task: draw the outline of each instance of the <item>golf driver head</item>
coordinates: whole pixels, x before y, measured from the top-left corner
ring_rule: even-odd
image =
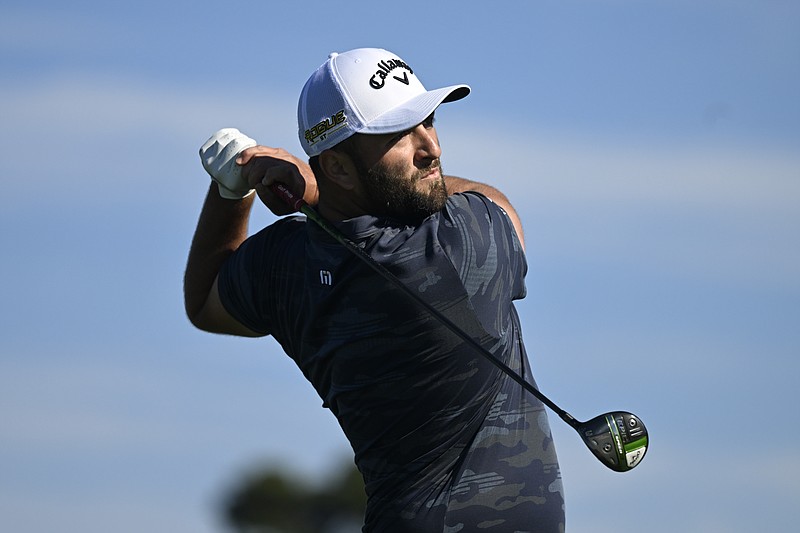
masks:
[[[622,411],[615,411],[600,415],[586,422],[582,422],[575,428],[581,436],[587,446],[598,459],[609,468],[618,472],[626,472],[637,466],[643,458],[647,450],[649,438],[646,428],[638,417],[628,412]]]

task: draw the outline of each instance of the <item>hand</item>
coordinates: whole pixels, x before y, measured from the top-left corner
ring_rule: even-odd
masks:
[[[250,187],[255,189],[260,199],[270,211],[279,216],[293,213],[294,209],[288,205],[271,191],[270,186],[277,182],[284,184],[293,194],[304,199],[310,206],[315,206],[318,201],[317,182],[312,170],[306,162],[294,156],[282,148],[275,148],[264,146],[255,146],[242,151],[236,161],[237,165],[241,166],[243,176]]]
[[[241,133],[237,128],[224,128],[213,134],[200,149],[200,158],[205,169],[218,186],[220,196],[229,199],[241,199],[252,193],[252,189],[242,175],[240,166],[235,163],[235,159],[240,152],[257,144],[256,141]]]

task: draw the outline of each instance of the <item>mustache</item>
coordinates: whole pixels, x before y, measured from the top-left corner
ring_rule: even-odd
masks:
[[[441,169],[441,161],[437,158],[430,163],[427,167],[415,171],[412,177],[413,181],[418,181],[435,169]]]

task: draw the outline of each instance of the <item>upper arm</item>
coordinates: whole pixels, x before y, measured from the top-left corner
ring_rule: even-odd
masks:
[[[204,331],[248,337],[261,337],[266,335],[263,333],[257,332],[243,325],[230,314],[224,306],[219,295],[218,282],[220,277],[216,277],[203,307],[193,316],[189,318],[195,326]]]
[[[512,220],[500,205],[480,193],[468,193],[450,196],[443,220],[439,227],[439,237],[442,244],[446,246],[447,253],[465,283],[474,283],[480,286],[489,278],[500,276],[506,285],[503,290],[509,292],[515,299],[524,296],[524,278],[528,267],[521,241],[517,237]]]

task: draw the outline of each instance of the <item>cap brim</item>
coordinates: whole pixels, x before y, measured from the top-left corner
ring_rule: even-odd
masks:
[[[470,87],[466,85],[456,85],[424,92],[376,117],[357,132],[364,134],[380,134],[400,132],[413,127],[421,123],[434,112],[439,105],[459,100],[467,96],[470,92]]]

